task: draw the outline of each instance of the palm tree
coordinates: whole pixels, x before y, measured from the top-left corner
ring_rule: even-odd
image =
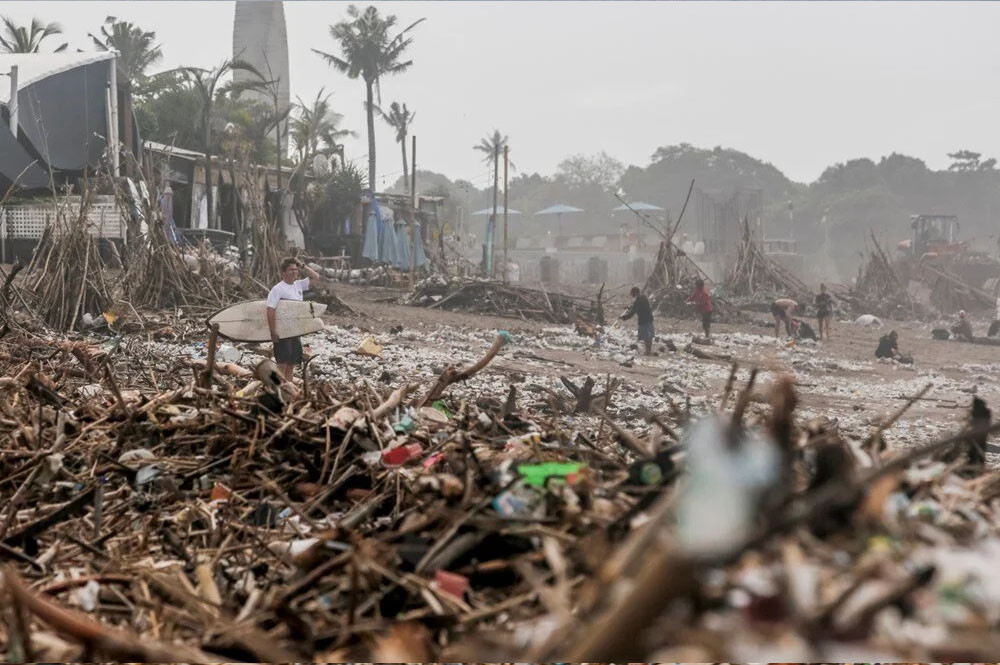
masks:
[[[384,112],[381,108],[377,108],[379,114],[386,123],[396,130],[396,141],[400,143],[402,151],[403,170],[405,191],[408,196],[410,193],[410,181],[408,169],[406,147],[406,141],[410,126],[413,122],[415,118],[415,114],[408,111],[405,103],[401,105],[397,102],[392,102],[388,114]]]
[[[88,33],[95,46],[100,50],[114,49],[118,51],[117,66],[120,84],[124,81],[130,86],[141,83],[146,77],[146,71],[162,59],[161,47],[155,43],[156,33],[152,31],[145,31],[128,21],[119,21],[113,16],[108,16],[100,29],[100,36]]]
[[[214,222],[213,208],[212,175],[211,163],[212,155],[212,124],[213,110],[217,95],[232,91],[236,95],[245,90],[259,89],[264,78],[252,65],[243,61],[226,59],[218,66],[212,69],[189,67],[180,68],[180,72],[197,92],[201,100],[201,126],[206,157],[205,176],[209,228]],[[227,74],[237,70],[253,71],[261,81],[251,81],[238,84],[232,83],[220,85],[221,79]]]
[[[495,159],[495,156],[503,152],[504,146],[508,145],[508,136],[501,135],[499,131],[495,129],[492,135],[488,135],[480,141],[480,143],[474,146],[472,149],[485,153],[483,162],[489,163]],[[515,168],[513,163],[508,161],[511,168]]]
[[[39,53],[42,42],[47,38],[54,35],[62,34],[62,27],[57,23],[43,24],[39,19],[33,18],[29,27],[17,26],[11,18],[4,16],[2,20],[3,26],[3,33],[0,37],[0,50],[9,53]],[[61,53],[68,48],[68,43],[64,43],[54,50]]]
[[[492,160],[492,165],[494,173],[494,184],[493,188],[494,192],[494,208],[496,208],[496,203],[498,188],[498,167],[499,156],[503,151],[504,147],[508,145],[508,135],[502,135],[499,131],[495,129],[492,135],[488,135],[472,148],[472,149],[485,153],[484,160],[488,165]],[[509,166],[513,169],[515,168],[514,164],[508,160]]]
[[[374,88],[379,85],[381,76],[403,72],[412,65],[412,60],[401,61],[403,54],[413,40],[403,36],[425,19],[418,20],[394,36],[390,36],[398,18],[394,15],[380,16],[376,7],[370,6],[362,12],[356,5],[349,5],[347,12],[351,20],[339,22],[329,28],[331,37],[340,44],[341,53],[339,57],[316,49],[312,49],[331,65],[352,79],[362,78],[366,87],[366,107],[368,137],[369,187],[375,189],[376,154],[374,124]]]
[[[131,151],[133,140],[132,132],[133,92],[135,88],[145,83],[147,70],[162,59],[162,52],[160,46],[154,43],[156,38],[155,32],[145,31],[128,21],[119,21],[113,16],[108,16],[100,29],[100,36],[88,33],[94,44],[100,50],[118,50],[117,62],[118,86],[123,91],[124,101],[123,107],[124,115],[123,119],[125,144]]]
[[[296,105],[297,113],[290,121],[290,140],[294,144],[300,164],[307,164],[317,155],[337,152],[341,146],[340,139],[353,134],[348,130],[339,129],[339,125],[343,118],[342,114],[333,111],[329,101],[330,94],[324,94],[322,87],[315,99],[308,105],[299,98]]]

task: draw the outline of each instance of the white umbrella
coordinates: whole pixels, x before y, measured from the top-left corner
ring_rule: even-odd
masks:
[[[561,223],[561,218],[564,213],[572,213],[583,212],[583,209],[578,208],[564,204],[556,204],[535,213],[535,215],[549,215],[553,214],[557,215],[558,226],[560,235],[562,230]]]
[[[493,208],[491,207],[486,209],[481,210],[471,213],[472,216],[488,216],[493,214]],[[498,205],[496,209],[497,216],[502,216],[504,213],[504,208],[502,205]],[[511,209],[505,212],[509,215],[518,215],[522,212]]]
[[[664,211],[664,208],[643,202],[637,202],[626,205],[622,205],[613,209],[613,212],[633,210],[640,211]]]

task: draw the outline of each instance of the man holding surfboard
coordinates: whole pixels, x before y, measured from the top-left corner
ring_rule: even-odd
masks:
[[[266,316],[268,327],[273,344],[274,360],[286,381],[292,381],[294,366],[302,361],[303,351],[300,336],[279,339],[276,327],[276,308],[281,300],[303,301],[303,292],[310,288],[310,280],[320,280],[319,274],[299,261],[294,255],[283,260],[280,266],[281,280],[269,292],[266,303]],[[300,270],[307,276],[299,280]]]

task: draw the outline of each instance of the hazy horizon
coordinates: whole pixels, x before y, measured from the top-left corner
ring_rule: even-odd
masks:
[[[400,27],[423,17],[408,53],[415,65],[406,73],[382,79],[382,101],[404,101],[417,115],[413,130],[418,139],[418,168],[486,185],[488,169],[471,147],[495,128],[510,136],[511,154],[521,173],[551,174],[568,154],[606,152],[627,164],[645,166],[656,147],[679,143],[736,149],[768,162],[797,182],[813,182],[828,165],[864,156],[876,160],[895,151],[919,158],[935,169],[947,168],[947,153],[965,148],[1000,157],[1000,136],[993,126],[1000,115],[1000,46],[991,34],[1000,17],[999,3],[661,2],[378,2],[379,11],[398,15]],[[211,67],[231,55],[234,2],[76,2],[4,2],[0,13],[22,24],[34,17],[62,24],[65,39],[46,42],[89,50],[88,32],[97,32],[106,15],[114,15],[155,31],[165,57],[157,70],[186,64]],[[293,98],[311,99],[325,85],[346,127],[358,133],[345,144],[348,158],[365,164],[364,85],[329,68],[310,48],[338,52],[327,27],[346,17],[347,2],[285,2]],[[378,187],[389,186],[401,174],[399,151],[387,126],[377,123]]]

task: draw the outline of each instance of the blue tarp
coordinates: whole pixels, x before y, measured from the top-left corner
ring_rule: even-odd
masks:
[[[410,236],[408,227],[402,226],[397,232],[393,221],[384,221],[378,200],[372,197],[372,210],[366,226],[362,252],[362,256],[376,262],[384,263],[396,268],[408,270],[410,266]],[[426,256],[421,242],[417,242],[416,251],[416,267],[421,267],[426,264]],[[420,228],[419,223],[414,230],[420,238]]]
[[[416,256],[415,264],[418,269],[422,267],[428,262],[424,251],[423,242],[417,241],[415,247],[415,258]],[[421,226],[417,224],[414,232],[417,234],[417,238],[422,238],[421,230]]]
[[[487,225],[485,249],[486,255],[486,275],[492,275],[493,266],[492,265],[493,240],[495,224],[495,221],[491,214]]]
[[[378,223],[375,214],[370,214],[366,226],[362,254],[363,257],[373,261],[378,261]]]
[[[391,221],[382,224],[382,231],[380,235],[379,250],[379,261],[392,266],[397,266],[397,243],[394,225]]]
[[[410,262],[410,250],[409,252],[410,241],[408,229],[404,226],[397,230],[397,241],[396,252],[397,262],[395,266],[400,269],[408,270]]]

